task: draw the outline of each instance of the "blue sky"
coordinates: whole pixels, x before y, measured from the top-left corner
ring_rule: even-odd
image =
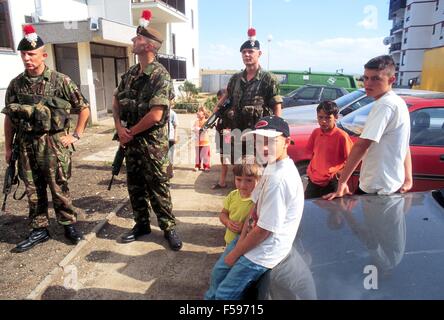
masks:
[[[253,0],[253,26],[257,31],[257,37],[260,42],[263,54],[260,60],[262,67],[267,68],[270,60],[270,70],[306,70],[332,72],[342,68],[345,73],[360,74],[366,61],[375,56],[388,53],[388,47],[382,43],[384,37],[389,35],[392,23],[388,20],[389,0]],[[203,69],[242,69],[243,66],[239,51],[240,45],[247,40],[249,17],[248,0],[199,0],[200,65]],[[270,54],[268,59],[268,44],[270,44]],[[269,34],[273,39],[268,42]]]

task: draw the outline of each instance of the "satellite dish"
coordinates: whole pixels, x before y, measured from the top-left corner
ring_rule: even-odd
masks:
[[[383,40],[383,44],[386,45],[386,46],[391,44],[391,37],[385,37]]]

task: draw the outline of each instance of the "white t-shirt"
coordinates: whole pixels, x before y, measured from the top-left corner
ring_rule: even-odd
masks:
[[[176,113],[172,110],[170,110],[169,127],[169,140],[175,140],[175,126],[179,125],[178,124],[178,118]]]
[[[300,176],[293,162],[289,157],[274,164],[267,166],[261,179],[252,194],[252,199],[257,205],[257,213],[258,217],[257,226],[271,232],[270,236],[257,246],[245,254],[244,256],[251,261],[267,268],[273,268],[279,263],[289,254],[299,226],[302,215],[304,204],[304,191]]]
[[[405,174],[404,163],[409,145],[410,135],[410,117],[406,102],[392,91],[390,91],[376,101],[367,119],[361,138],[375,141],[371,145],[366,156],[363,158],[360,176],[360,188],[367,193],[377,193],[383,195],[395,193],[400,189],[405,180]]]

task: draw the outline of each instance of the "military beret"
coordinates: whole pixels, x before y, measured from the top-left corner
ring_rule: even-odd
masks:
[[[37,34],[34,27],[31,25],[25,25],[23,28],[24,37],[23,38],[20,42],[17,48],[17,50],[22,51],[31,51],[41,47],[45,45],[42,39]]]
[[[163,38],[159,31],[153,28],[149,27],[148,26],[150,22],[152,15],[151,11],[149,10],[143,10],[141,17],[139,20],[139,25],[137,29],[137,34],[140,35],[144,36],[150,39],[159,42],[161,45],[163,42]]]
[[[259,41],[256,40],[256,31],[253,27],[248,30],[248,34],[249,40],[245,41],[242,45],[240,49],[240,53],[241,52],[245,49],[255,49],[260,50],[260,45]]]

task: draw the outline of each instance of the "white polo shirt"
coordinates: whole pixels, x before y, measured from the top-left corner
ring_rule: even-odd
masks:
[[[404,163],[409,145],[410,133],[410,117],[406,102],[392,91],[390,91],[376,101],[369,115],[362,133],[360,137],[366,139],[374,141],[371,145],[366,156],[363,158],[360,176],[360,188],[367,193],[377,193],[382,195],[395,193],[400,189],[405,180],[405,174]]]
[[[267,268],[272,268],[282,261],[289,253],[296,235],[302,216],[304,204],[304,191],[300,176],[293,162],[289,157],[272,165],[268,165],[264,172],[262,177],[252,195],[252,200],[257,204],[258,226],[271,232],[270,236],[256,247],[249,251],[244,256],[251,261]]]

